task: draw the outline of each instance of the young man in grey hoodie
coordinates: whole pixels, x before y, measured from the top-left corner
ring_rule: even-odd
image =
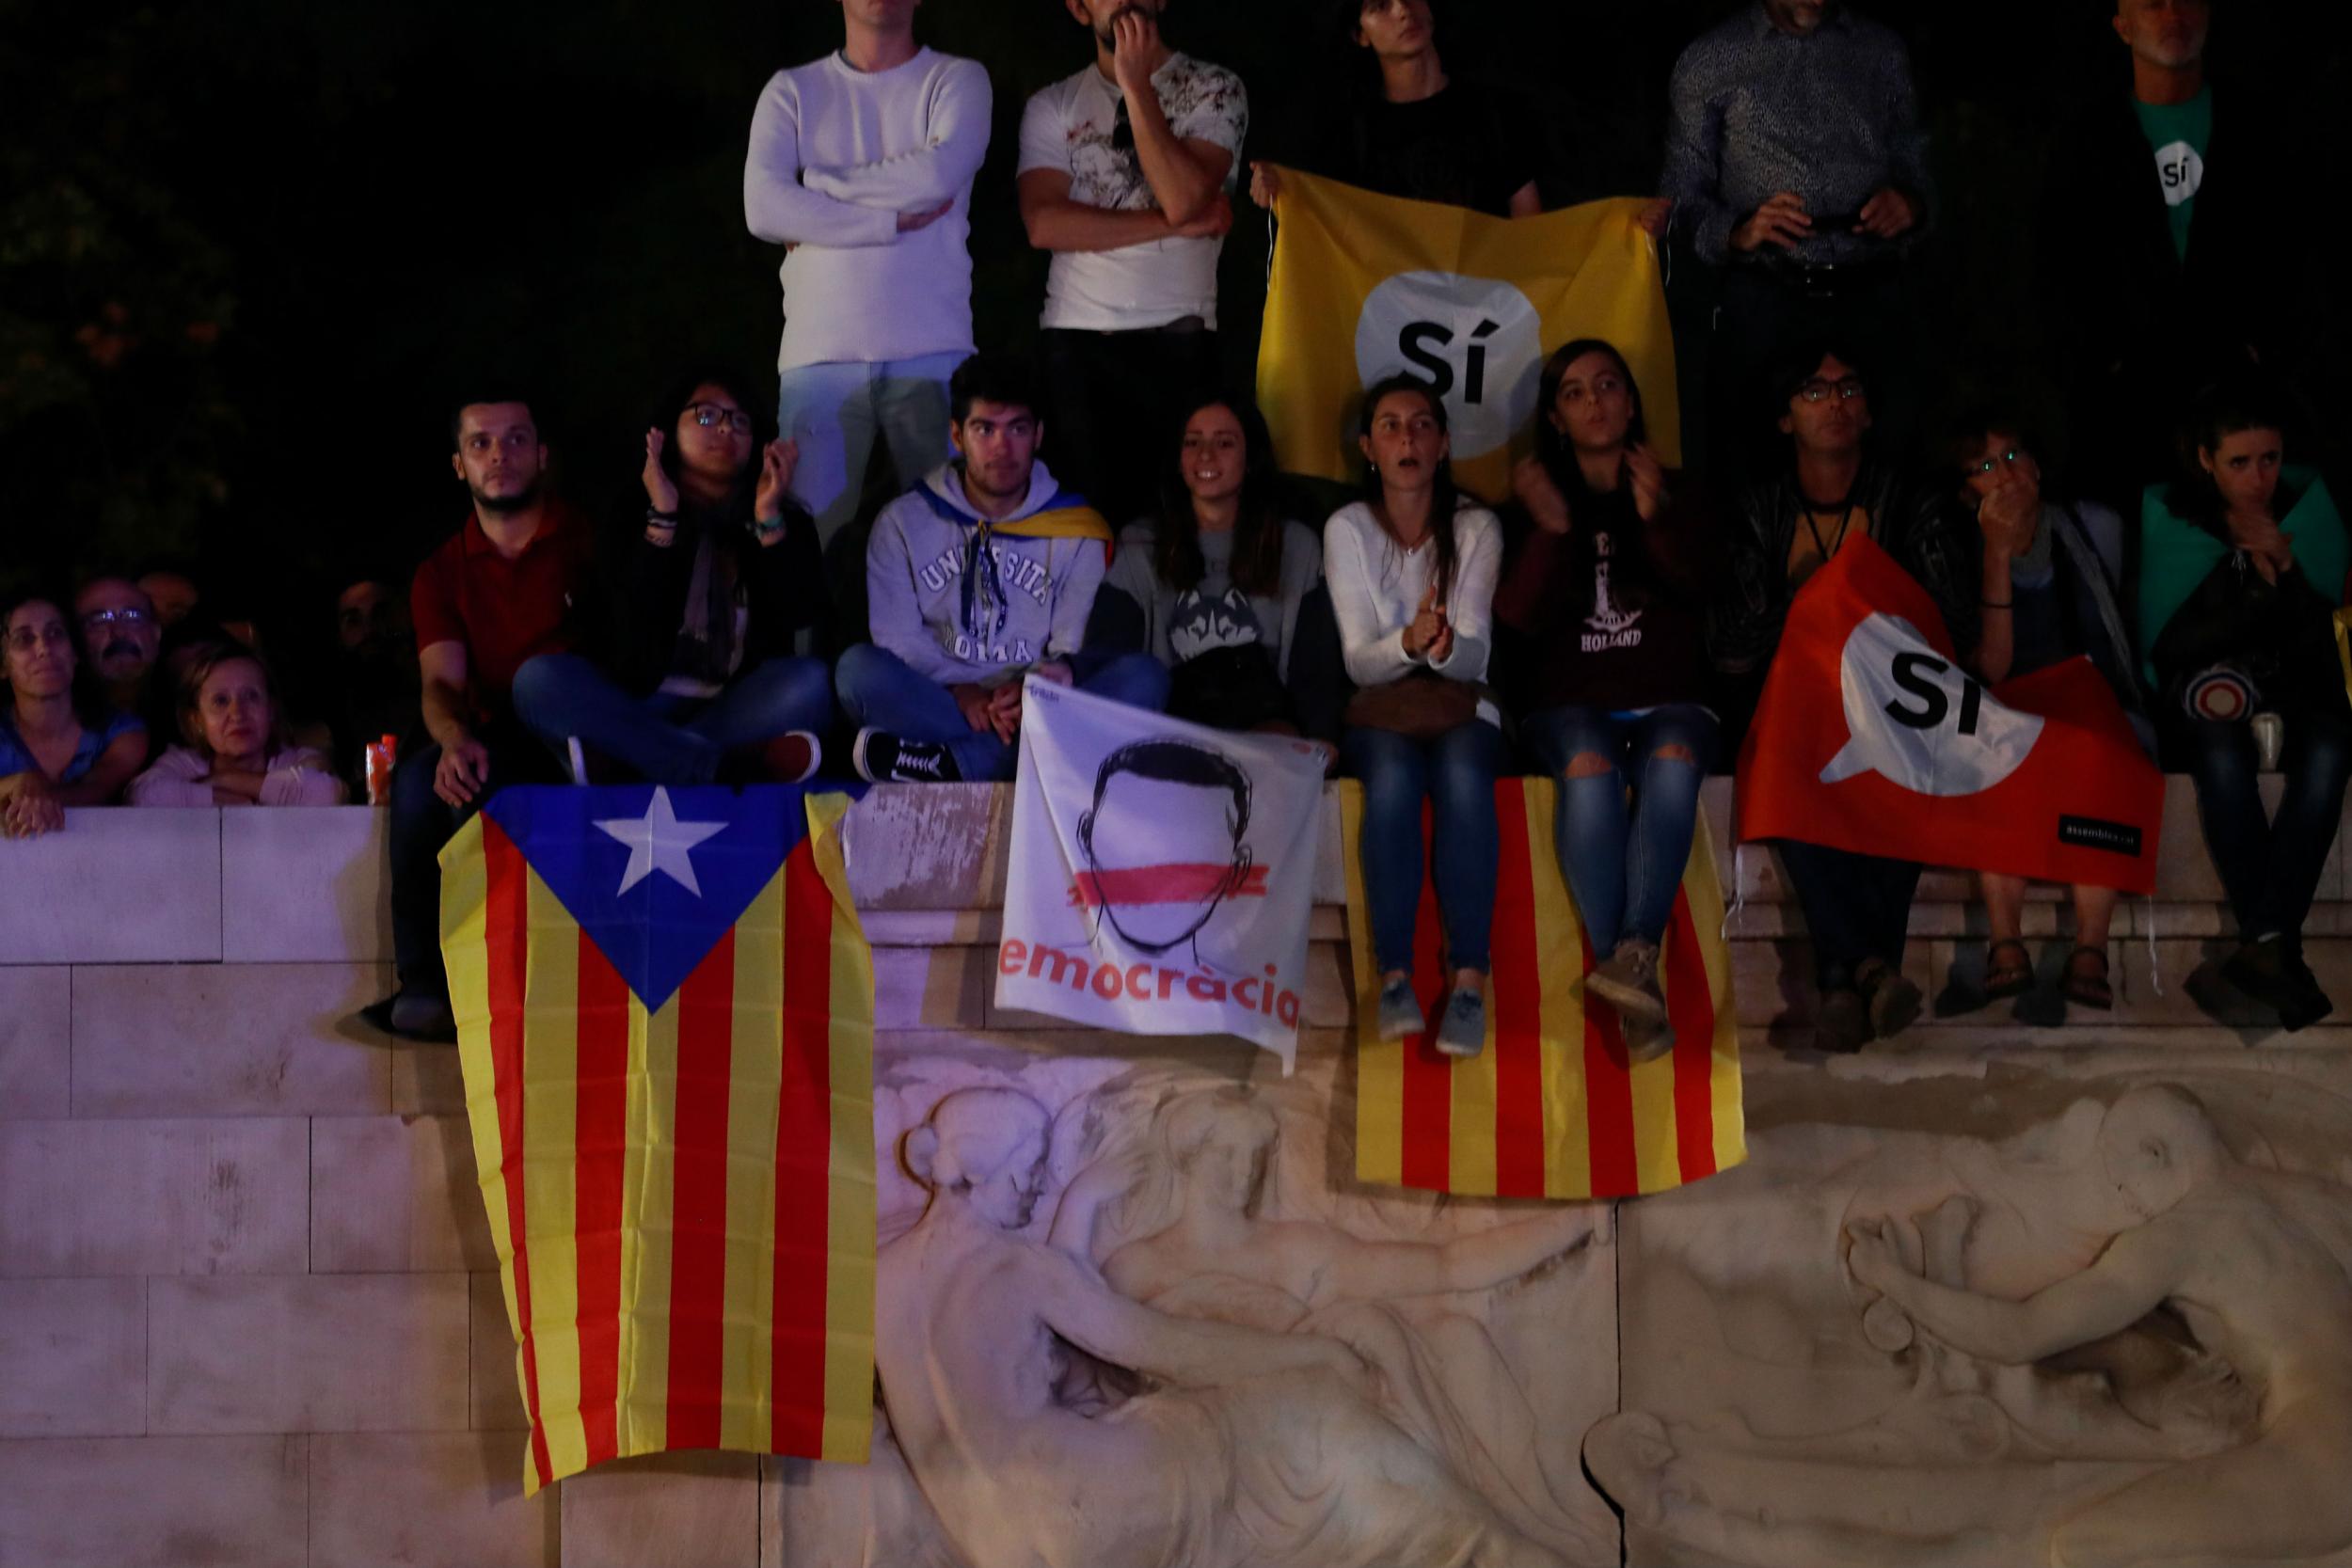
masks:
[[[874,783],[1009,780],[1022,715],[1022,680],[1028,673],[1152,711],[1164,706],[1169,684],[1166,669],[1146,654],[1073,667],[1098,587],[1105,575],[1111,533],[1104,519],[1076,495],[1061,491],[1036,453],[1042,435],[1034,388],[1019,369],[975,355],[950,379],[951,434],[957,456],[877,516],[866,555],[871,643],[850,648],[836,666],[836,688],[845,709],[861,727],[852,755],[859,775]]]

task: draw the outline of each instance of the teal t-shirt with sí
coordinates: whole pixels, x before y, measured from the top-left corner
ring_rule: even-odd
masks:
[[[2153,104],[2134,101],[2140,125],[2154,156],[2156,177],[2166,202],[2177,258],[2185,259],[2196,201],[2204,175],[2205,157],[2212,131],[2213,106],[2210,86],[2180,104]]]

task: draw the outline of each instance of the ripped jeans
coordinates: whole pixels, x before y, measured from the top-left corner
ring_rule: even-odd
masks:
[[[1555,840],[1561,865],[1597,955],[1605,958],[1623,938],[1661,941],[1690,856],[1700,790],[1717,738],[1717,720],[1696,705],[1665,705],[1639,714],[1618,714],[1588,705],[1560,706],[1533,714],[1522,726],[1529,744],[1558,784]],[[1582,777],[1568,777],[1573,759],[1589,753],[1608,760],[1611,769]],[[1691,761],[1659,754],[1677,746],[1688,752]]]

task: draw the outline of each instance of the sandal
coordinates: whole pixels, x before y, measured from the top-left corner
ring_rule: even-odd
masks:
[[[2114,998],[2109,979],[2109,961],[2107,953],[2101,948],[2078,946],[2071,953],[2067,961],[2063,986],[2064,994],[2072,1002],[2099,1010],[2113,1010]],[[2096,961],[2097,969],[2093,974],[2080,961],[2087,958]]]
[[[2030,952],[2023,942],[2015,939],[1994,941],[1988,948],[1983,991],[1987,1002],[2020,996],[2031,990],[2034,982],[2034,972]]]

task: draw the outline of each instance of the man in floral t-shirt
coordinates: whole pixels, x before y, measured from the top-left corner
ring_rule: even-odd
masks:
[[[1097,55],[1090,67],[1035,94],[1026,104],[1020,137],[1019,198],[1031,244],[1053,254],[1041,324],[1057,466],[1117,527],[1150,506],[1178,418],[1216,377],[1216,266],[1248,118],[1246,90],[1236,73],[1170,50],[1158,31],[1167,0],[1066,0],[1072,14],[1092,33]]]

